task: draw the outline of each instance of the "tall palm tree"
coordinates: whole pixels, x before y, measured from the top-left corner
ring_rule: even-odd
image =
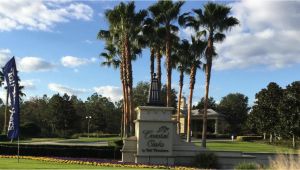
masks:
[[[190,47],[188,40],[182,40],[180,44],[177,45],[176,50],[176,56],[177,54],[176,60],[177,70],[178,70],[180,74],[179,83],[178,104],[177,111],[177,123],[178,121],[177,128],[177,133],[180,134],[180,127],[181,129],[180,122],[180,111],[181,105],[182,91],[184,79],[184,73],[187,73],[189,61],[191,57],[190,57],[189,53]]]
[[[158,31],[159,25],[156,23],[155,23],[153,19],[149,18],[147,18],[144,23],[143,30],[143,34],[144,38],[146,41],[147,46],[149,46],[150,50],[150,74],[151,80],[154,72],[154,61],[156,53],[156,49],[159,48],[159,41],[160,37],[158,35]]]
[[[205,69],[205,73],[206,77],[205,82],[205,99],[203,119],[202,140],[202,147],[206,147],[207,120],[207,116],[209,89],[211,74],[212,62],[213,58],[216,54],[214,44],[216,42],[223,42],[226,36],[223,32],[229,30],[235,26],[239,24],[239,20],[231,16],[229,16],[231,8],[225,5],[210,2],[203,6],[205,7],[203,12],[202,9],[194,9],[195,16],[191,16],[187,13],[183,15],[184,20],[186,24],[184,25],[194,28],[198,35],[208,35],[207,47],[205,53],[206,64]]]
[[[191,37],[192,42],[191,43],[189,51],[190,51],[190,65],[189,69],[190,77],[190,85],[189,90],[190,88],[190,93],[188,101],[188,111],[187,130],[187,142],[191,142],[191,117],[192,101],[193,97],[194,87],[196,81],[196,77],[197,69],[200,68],[201,68],[202,64],[201,59],[204,53],[206,46],[207,42],[202,40]]]
[[[133,135],[133,118],[134,108],[133,99],[132,84],[133,80],[132,75],[132,53],[136,54],[141,52],[140,42],[139,39],[141,39],[142,22],[147,15],[147,11],[141,10],[136,13],[135,10],[135,6],[134,2],[130,2],[126,4],[122,2],[113,9],[106,10],[105,15],[109,23],[109,28],[108,33],[106,33],[102,29],[98,34],[99,39],[104,37],[105,41],[110,42],[116,43],[118,48],[121,53],[123,64],[123,71],[125,71],[124,77],[125,81],[125,97],[127,97],[127,111],[129,114],[128,124],[129,126],[129,135]],[[105,36],[107,34],[111,36]]]
[[[107,44],[105,48],[105,51],[107,52],[102,52],[100,55],[100,57],[104,58],[106,60],[101,63],[102,66],[114,67],[112,68],[117,69],[119,68],[120,72],[120,78],[122,86],[123,94],[123,112],[121,120],[121,128],[120,126],[121,134],[121,138],[124,138],[122,137],[127,136],[126,131],[127,123],[128,123],[126,107],[126,101],[125,86],[124,73],[122,68],[123,63],[122,58],[119,51],[117,51],[118,49],[113,45],[115,44]]]
[[[167,69],[167,106],[170,107],[171,105],[171,83],[172,67],[171,50],[172,46],[171,41],[172,43],[171,36],[172,32],[176,32],[178,31],[178,27],[172,23],[173,21],[177,19],[180,12],[180,8],[185,3],[182,1],[175,2],[169,1],[160,1],[149,7],[149,10],[151,13],[155,22],[160,24],[164,30],[165,48],[166,61]]]

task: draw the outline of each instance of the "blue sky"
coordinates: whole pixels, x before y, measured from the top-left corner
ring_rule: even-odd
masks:
[[[103,15],[105,10],[113,8],[119,1],[71,1],[67,0],[51,1],[27,1],[1,0],[0,5],[0,63],[2,67],[10,57],[16,56],[21,80],[28,98],[45,95],[51,96],[56,93],[65,93],[77,95],[84,100],[93,93],[97,92],[115,101],[121,98],[119,71],[100,66],[101,60],[98,55],[103,51],[104,42],[96,39],[97,32],[101,29],[107,29],[107,23]],[[268,1],[264,2],[250,1],[221,1],[232,6],[232,14],[240,20],[241,24],[227,33],[227,39],[221,44],[216,45],[219,56],[214,62],[212,75],[210,96],[214,97],[217,101],[229,93],[239,92],[249,97],[250,104],[254,102],[255,93],[266,86],[271,81],[275,82],[284,87],[294,81],[299,80],[300,66],[299,48],[300,40],[300,22],[300,2]],[[142,57],[133,63],[134,84],[140,81],[149,81],[149,49],[144,49]],[[198,70],[194,96],[194,104],[204,95],[204,73]],[[181,12],[187,12],[194,8],[201,8],[204,1],[189,1],[184,4]],[[179,34],[183,38],[187,38],[194,34],[194,30],[181,28]],[[136,1],[137,9],[146,8],[155,2],[153,1]],[[172,86],[177,89],[179,76],[175,69],[172,76]],[[189,77],[185,76],[184,94],[187,98],[189,92],[188,85]],[[3,99],[5,93],[2,88],[0,95]],[[163,80],[165,83],[165,68],[163,68]]]

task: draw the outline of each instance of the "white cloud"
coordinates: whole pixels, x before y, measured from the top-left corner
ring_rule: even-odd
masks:
[[[98,87],[95,87],[93,88],[95,92],[96,91],[99,94],[105,97],[109,98],[113,101],[118,101],[122,99],[123,97],[122,93],[122,89],[120,87],[112,86],[102,86]]]
[[[182,33],[183,37],[184,38],[189,39],[192,37],[190,36],[195,36],[195,32],[193,28],[189,27],[184,28],[182,29],[183,35]]]
[[[48,88],[53,91],[56,92],[60,93],[61,94],[65,94],[65,93],[69,95],[76,95],[88,92],[90,90],[86,89],[79,89],[73,88],[63,85],[54,83],[50,83],[49,85],[48,83]]]
[[[11,57],[10,54],[11,56],[11,51],[8,49],[0,49],[0,67],[3,67]]]
[[[292,66],[300,63],[300,49],[299,47],[300,41],[299,37],[300,33],[300,23],[295,21],[300,21],[300,2],[296,1],[261,1],[245,0],[243,1],[231,3],[233,15],[240,20],[240,26],[237,27],[228,32],[226,40],[220,44],[216,44],[217,52],[220,56],[215,60],[213,68],[217,70],[257,67],[266,67],[270,69],[277,69]]]
[[[54,69],[55,65],[42,59],[37,57],[24,57],[17,60],[18,69],[23,72],[43,71],[48,71]]]
[[[35,90],[36,88],[36,87],[35,83],[40,80],[21,80],[20,85],[25,87],[23,88],[26,90]]]
[[[86,65],[91,63],[96,62],[96,58],[86,59],[87,58],[82,58],[71,56],[65,56],[61,58],[61,64],[65,67],[74,68],[79,66]]]
[[[82,42],[89,44],[93,44],[94,42],[90,40],[85,40]]]
[[[19,58],[16,58],[17,69],[21,72],[26,72],[43,71],[47,71],[51,70],[55,68],[55,65],[41,58],[37,57],[23,57]],[[8,49],[0,49],[0,67],[4,67],[4,66],[12,56],[13,56],[11,51]]]
[[[1,88],[0,89],[0,99],[4,102],[2,103],[6,103],[6,89],[5,91],[3,87]]]
[[[7,31],[23,29],[32,30],[50,31],[57,23],[66,22],[70,21],[71,19],[82,20],[91,20],[93,13],[93,9],[89,6],[85,4],[76,2],[60,1],[43,1],[37,0],[31,1],[9,0],[0,0],[0,31]]]

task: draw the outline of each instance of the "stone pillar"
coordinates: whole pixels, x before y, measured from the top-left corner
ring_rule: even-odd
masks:
[[[219,126],[218,128],[218,118],[216,118],[215,121],[215,130],[214,134],[218,134],[219,133],[218,130]]]

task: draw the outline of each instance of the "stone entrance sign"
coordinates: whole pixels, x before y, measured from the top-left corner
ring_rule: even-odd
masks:
[[[166,163],[172,161],[173,133],[174,129],[174,121],[170,121],[173,108],[164,107],[142,106],[137,108],[138,116],[137,114],[137,119],[135,122],[135,126],[137,141],[137,145],[136,162],[148,162],[151,157],[156,159],[156,163]]]
[[[144,154],[144,153],[148,155],[160,153],[162,155],[169,155],[171,151],[171,146],[169,145],[170,139],[170,127],[164,126],[160,126],[160,124],[158,124],[156,125],[142,128],[142,134],[143,138],[142,138],[141,143],[139,147],[139,154]],[[150,129],[154,129],[155,130],[150,130]]]
[[[124,140],[124,145],[122,149],[122,162],[128,162],[157,164],[174,165],[176,161],[176,164],[182,164],[187,163],[192,161],[195,155],[201,151],[200,147],[196,147],[193,143],[187,143],[181,140],[179,136],[176,132],[176,128],[177,122],[172,120],[171,116],[174,109],[173,107],[164,107],[161,103],[160,95],[160,91],[157,80],[154,75],[151,82],[148,102],[148,106],[140,106],[136,109],[137,113],[137,118],[135,121],[135,136],[130,137]]]

